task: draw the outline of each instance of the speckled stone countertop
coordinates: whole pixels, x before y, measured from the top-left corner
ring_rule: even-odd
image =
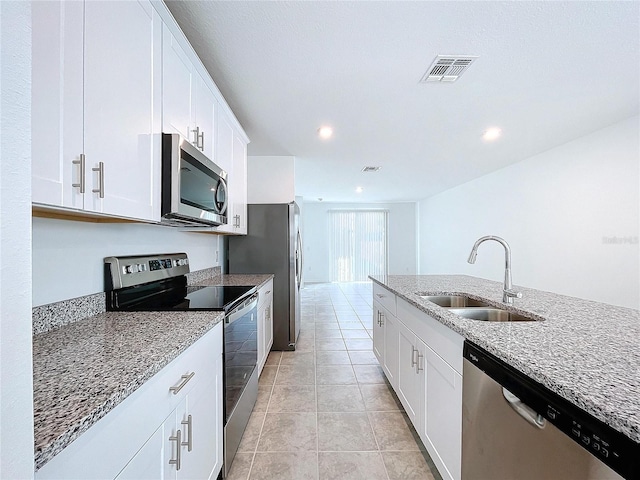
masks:
[[[223,312],[107,312],[33,336],[35,470],[37,470],[112,409],[223,319]]]
[[[502,283],[461,275],[430,275],[426,276],[399,276],[371,277],[373,281],[387,288],[406,301],[507,363],[635,441],[640,443],[640,311],[522,287],[513,288],[523,293],[522,299],[515,299],[513,307],[502,304]],[[416,294],[466,294],[515,312],[531,314],[545,320],[538,322],[485,322],[462,318],[420,297]]]
[[[220,276],[207,279],[196,283],[195,286],[256,286],[258,289],[275,276],[272,274],[225,274]]]

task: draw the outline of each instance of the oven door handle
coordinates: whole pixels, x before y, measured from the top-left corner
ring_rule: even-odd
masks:
[[[232,323],[242,317],[247,313],[257,307],[259,295],[255,293],[248,299],[243,303],[239,305],[233,309],[226,315],[225,320],[225,325],[228,325]]]

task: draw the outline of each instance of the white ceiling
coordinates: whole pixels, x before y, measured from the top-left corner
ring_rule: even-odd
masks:
[[[167,4],[251,139],[249,155],[296,155],[296,193],[309,201],[405,201],[422,199],[637,114],[640,101],[640,2],[549,2],[367,1],[353,2],[295,1],[167,1]],[[420,80],[438,53],[480,56],[457,82],[450,84],[419,84]],[[503,128],[503,136],[494,143],[482,142],[481,133],[491,125]],[[316,129],[325,124],[333,126],[336,134],[328,141],[319,140]],[[364,165],[383,166],[376,174],[360,172]],[[364,187],[364,193],[355,193],[356,185]]]

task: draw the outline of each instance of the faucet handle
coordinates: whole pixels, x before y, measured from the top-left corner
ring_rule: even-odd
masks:
[[[513,298],[518,298],[518,299],[522,298],[522,292],[516,292],[510,289],[506,289],[505,291],[504,289],[504,294],[506,297]]]

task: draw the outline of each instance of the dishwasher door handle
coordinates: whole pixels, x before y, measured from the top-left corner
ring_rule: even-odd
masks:
[[[540,429],[544,428],[546,424],[546,419],[540,414],[536,412],[530,407],[523,402],[515,395],[502,386],[502,392],[503,396],[513,410],[530,424]]]

